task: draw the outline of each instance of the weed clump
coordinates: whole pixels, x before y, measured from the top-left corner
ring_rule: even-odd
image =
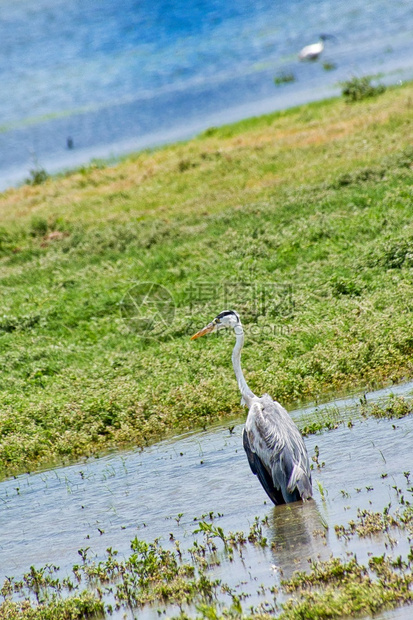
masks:
[[[362,289],[360,285],[353,279],[349,279],[341,277],[334,276],[331,281],[333,296],[335,297],[346,296],[357,297],[362,294]]]
[[[46,219],[40,216],[33,216],[30,223],[30,227],[29,232],[31,237],[43,237],[47,233],[48,229],[48,223]]]
[[[392,396],[386,404],[374,403],[373,407],[367,408],[367,406],[362,407],[362,415],[368,415],[377,418],[382,418],[399,419],[405,417],[413,412],[413,404],[402,397],[396,397]]]
[[[336,189],[347,186],[358,185],[371,182],[376,182],[382,180],[385,175],[385,169],[380,167],[373,168],[372,166],[354,171],[340,174],[332,187]]]
[[[16,244],[19,237],[15,234],[13,234],[5,228],[0,227],[0,256],[5,255],[16,252],[17,248]]]
[[[382,94],[385,90],[385,86],[381,84],[376,85],[376,86],[371,83],[371,78],[367,76],[362,77],[354,77],[342,83],[342,94],[347,102],[356,102]]]
[[[28,179],[26,179],[26,184],[34,186],[42,184],[46,182],[50,175],[41,167],[37,167],[30,170],[30,175]]]
[[[403,267],[413,267],[413,238],[408,239],[404,239],[394,242],[386,243],[383,249],[382,256],[379,258],[378,263],[387,269],[400,269]]]
[[[295,78],[294,74],[290,73],[282,73],[274,77],[274,82],[275,86],[279,86],[283,84],[290,83],[294,82],[296,78]]]

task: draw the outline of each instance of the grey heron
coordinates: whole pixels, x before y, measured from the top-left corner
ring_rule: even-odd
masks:
[[[324,42],[328,39],[334,39],[335,37],[333,35],[323,34],[319,36],[319,42],[312,44],[306,46],[302,48],[298,55],[300,60],[308,60],[312,61],[317,60],[324,50]]]
[[[267,394],[260,397],[256,396],[247,385],[241,366],[241,352],[244,342],[244,332],[239,315],[235,311],[227,310],[217,315],[215,319],[190,338],[195,339],[223,328],[234,328],[236,339],[232,354],[232,362],[238,385],[242,395],[241,404],[246,405],[249,411],[243,432],[243,443],[252,472],[257,476],[267,494],[275,505],[310,499],[312,495],[312,485],[309,458],[303,439],[297,427],[285,409]]]

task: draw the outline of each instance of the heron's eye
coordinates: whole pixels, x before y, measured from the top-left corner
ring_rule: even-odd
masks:
[[[219,324],[221,322],[219,318],[215,318],[214,320],[214,324]]]

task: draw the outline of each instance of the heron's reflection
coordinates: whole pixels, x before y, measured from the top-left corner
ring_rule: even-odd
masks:
[[[272,532],[272,545],[274,557],[274,564],[283,572],[283,577],[287,579],[291,577],[294,571],[309,569],[309,560],[327,560],[331,554],[327,541],[327,527],[319,511],[315,500],[305,502],[296,502],[274,507],[270,520]]]

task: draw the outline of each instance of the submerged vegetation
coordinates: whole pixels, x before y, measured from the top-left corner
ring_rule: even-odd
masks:
[[[413,245],[412,202],[413,195],[412,84],[350,106],[341,100],[316,103],[210,130],[192,141],[133,156],[110,168],[98,164],[0,194],[0,283],[1,287],[0,330],[1,364],[0,389],[0,473],[4,475],[126,444],[144,445],[173,431],[206,426],[221,416],[240,415],[239,398],[230,363],[231,339],[224,336],[196,344],[187,337],[228,306],[240,311],[246,331],[243,364],[247,380],[256,394],[267,392],[286,405],[341,390],[364,388],[412,377]],[[161,286],[154,296],[151,282]]]
[[[284,72],[279,74],[274,77],[274,83],[277,87],[283,84],[294,82],[296,78],[295,77],[293,73],[286,73]]]
[[[405,472],[403,488],[393,488],[392,502],[381,511],[359,510],[357,518],[345,526],[335,526],[335,532],[339,539],[375,537],[375,551],[379,540],[384,550],[382,554],[369,553],[366,561],[360,560],[354,551],[347,550],[343,557],[309,558],[307,570],[297,570],[289,576],[284,575],[282,567],[270,564],[272,551],[277,558],[277,542],[270,542],[272,531],[268,517],[256,517],[248,532],[227,532],[215,522],[218,517],[212,513],[194,521],[196,528],[180,542],[171,532],[168,542],[157,540],[150,542],[135,538],[131,542],[130,554],[125,557],[109,547],[103,559],[97,561],[89,548],[78,549],[80,560],[72,569],[71,574],[62,577],[57,567],[49,565],[39,569],[33,567],[19,580],[9,577],[1,589],[0,618],[10,620],[61,620],[91,617],[110,617],[115,613],[132,617],[148,607],[156,614],[183,619],[251,618],[255,619],[276,617],[280,620],[289,620],[351,617],[377,613],[400,605],[413,604],[413,555],[411,549],[413,530],[412,489],[409,472]],[[249,599],[239,567],[249,574],[249,579],[255,584],[255,570],[246,559],[251,547],[272,570],[258,589],[253,605]],[[240,576],[241,582],[231,585],[216,572],[222,565],[228,576],[232,570]],[[402,538],[410,544],[410,552],[401,554],[398,547]],[[327,539],[327,531],[313,531],[310,535]],[[308,504],[300,507],[304,514]],[[176,520],[179,526],[182,513]]]
[[[386,403],[375,403],[370,406],[366,403],[362,403],[362,414],[366,416],[372,416],[376,418],[394,418],[398,419],[410,414],[413,410],[413,406],[412,402],[407,400],[403,397],[397,397],[391,396]]]

